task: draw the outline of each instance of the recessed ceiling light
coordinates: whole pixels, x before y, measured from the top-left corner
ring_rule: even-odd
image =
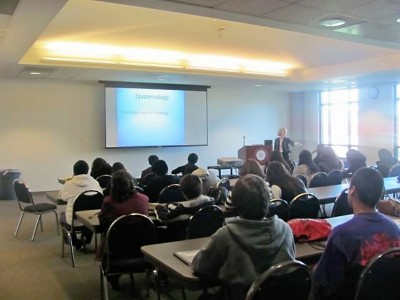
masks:
[[[264,85],[260,84],[255,84],[254,87],[262,87]]]
[[[395,21],[398,23],[400,23],[400,18],[399,18]]]
[[[33,75],[41,75],[41,73],[39,72],[31,72],[28,74]]]
[[[320,21],[320,25],[327,27],[337,27],[345,24],[347,22],[343,19],[337,18],[333,18],[329,19],[325,19]]]

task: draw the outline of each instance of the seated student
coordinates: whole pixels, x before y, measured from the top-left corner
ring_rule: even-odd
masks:
[[[124,165],[120,162],[116,162],[112,165],[111,174],[112,175],[114,175],[117,171],[124,170],[126,171],[126,169]],[[111,181],[109,181],[106,188],[103,189],[103,194],[105,197],[109,195],[111,190]],[[136,186],[136,183],[135,184]]]
[[[150,166],[141,172],[141,181],[143,181],[147,174],[152,174],[152,167],[155,161],[159,160],[159,157],[156,155],[150,155],[148,158],[148,162]]]
[[[203,169],[204,168],[199,168],[192,172],[193,175],[199,176],[202,181],[202,194],[207,195],[210,191],[211,189],[215,188],[218,184],[219,180],[216,174],[211,170]]]
[[[120,170],[113,173],[111,184],[112,186],[110,195],[105,197],[101,210],[98,216],[100,224],[100,228],[101,232],[105,233],[113,221],[120,216],[135,213],[139,213],[148,216],[148,202],[149,200],[147,196],[136,191],[133,177],[125,170]],[[96,255],[96,260],[101,261],[103,257],[104,242],[104,238],[103,236]],[[110,277],[109,280],[111,282],[113,289],[118,289],[119,284],[118,281],[119,276],[114,277]]]
[[[295,245],[293,235],[289,225],[275,215],[266,219],[270,197],[269,189],[265,180],[251,173],[240,178],[233,188],[232,199],[241,219],[234,219],[211,236],[209,243],[202,248],[195,257],[192,264],[195,273],[202,277],[222,281],[221,288],[217,295],[219,299],[244,299],[250,286],[256,278],[274,264],[295,259]]]
[[[360,168],[365,167],[367,166],[366,161],[366,156],[359,151],[354,149],[349,149],[346,154],[347,160],[347,161],[349,165],[347,169],[343,171],[343,178],[349,178]]]
[[[104,159],[99,157],[92,162],[92,165],[90,175],[91,176],[95,179],[102,175],[111,175],[111,168],[112,168],[108,162]]]
[[[60,222],[65,225],[70,226],[72,223],[73,214],[72,216],[73,205],[75,200],[78,195],[87,190],[94,190],[98,191],[102,193],[102,189],[97,181],[92,177],[88,175],[89,167],[87,163],[83,160],[79,160],[74,164],[73,168],[73,172],[74,176],[64,184],[60,190],[59,195],[60,199],[67,201],[66,209],[65,213],[62,213],[60,217]],[[92,232],[88,229],[83,231],[83,236],[86,240],[86,243],[90,243],[92,236]],[[82,246],[82,240],[77,239],[76,235],[73,235],[72,238],[74,246],[78,249]],[[78,221],[76,224],[77,225],[81,224]]]
[[[313,161],[316,165],[320,165],[318,164],[321,163],[321,158],[323,151],[325,147],[326,146],[322,144],[318,144],[316,148],[312,153],[312,154],[316,153],[316,155],[313,160]]]
[[[178,174],[182,173],[182,175],[190,174],[198,168],[198,166],[196,166],[196,164],[198,160],[198,155],[195,153],[190,153],[188,156],[187,161],[188,159],[188,163],[175,169],[170,172],[173,174]]]
[[[343,164],[341,160],[339,160],[336,154],[333,149],[334,148],[328,147],[324,147],[321,153],[319,165],[318,163],[321,172],[323,172],[327,173],[327,174],[333,170],[340,170],[343,168]]]
[[[171,219],[183,214],[189,214],[193,215],[201,208],[205,206],[214,204],[214,199],[208,196],[202,194],[202,182],[199,176],[191,174],[187,174],[182,178],[180,182],[181,190],[186,200],[184,201],[171,203],[166,205],[167,210],[164,210],[164,213],[161,217],[161,219]]]
[[[152,174],[146,176],[146,182],[142,183],[145,193],[149,198],[149,202],[157,202],[161,190],[169,185],[179,183],[179,177],[172,175],[168,175],[168,166],[164,160],[157,160],[152,167]]]
[[[307,186],[308,186],[310,182],[312,177],[318,172],[319,172],[319,168],[318,165],[313,162],[311,152],[307,150],[303,150],[299,155],[299,159],[298,164],[294,169],[293,174],[294,176],[299,175],[304,175],[307,181]]]
[[[399,163],[399,162],[392,154],[389,150],[382,148],[384,149],[379,149],[378,152],[379,161],[376,162],[377,166],[377,168],[381,173],[383,177],[388,177],[391,168],[395,165]]]
[[[348,201],[354,212],[354,217],[347,222],[334,228],[330,235],[324,252],[315,270],[314,277],[316,285],[316,299],[353,299],[358,276],[363,267],[365,267],[371,258],[389,248],[400,246],[400,230],[394,222],[385,216],[376,211],[376,206],[383,193],[384,185],[382,176],[378,171],[371,168],[364,167],[356,171],[351,180],[350,187],[348,191]]]
[[[244,176],[248,174],[253,174],[262,177],[264,180],[266,177],[266,175],[260,164],[259,164],[257,160],[253,159],[249,159],[244,162],[244,163],[240,169],[239,174],[240,177]],[[231,197],[228,196],[224,205],[226,209],[233,210],[235,209],[235,207],[231,198]],[[276,199],[275,195],[273,193],[271,189],[270,199]],[[281,195],[280,192],[277,196],[278,200],[281,196]],[[280,152],[279,155],[281,155]]]
[[[169,203],[165,205],[156,205],[155,212],[159,220],[165,221],[169,220],[166,230],[159,230],[157,235],[159,242],[167,242],[185,239],[186,237],[186,230],[189,219],[188,217],[180,217],[183,215],[192,215],[205,206],[212,205],[215,203],[213,198],[202,194],[202,181],[197,175],[189,174],[183,177],[180,182],[181,190],[187,200],[179,202]]]
[[[268,164],[267,175],[267,180],[271,186],[274,197],[279,198],[285,200],[290,203],[294,197],[302,193],[307,192],[304,184],[302,180],[297,177],[290,174],[280,162],[272,162]]]
[[[291,174],[293,170],[290,165],[289,165],[287,161],[285,161],[281,153],[277,150],[273,150],[270,155],[268,159],[268,164],[266,167],[265,173],[266,173],[269,163],[274,162],[272,161],[277,161],[282,163],[288,172]]]
[[[116,172],[122,170],[126,170],[126,169],[123,163],[119,162],[115,162],[112,166],[111,171],[111,175],[112,175]]]

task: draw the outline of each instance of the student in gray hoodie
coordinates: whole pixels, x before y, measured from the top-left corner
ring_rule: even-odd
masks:
[[[219,299],[244,299],[250,286],[257,277],[271,266],[280,262],[295,259],[295,245],[293,235],[289,225],[275,215],[266,219],[270,197],[269,187],[264,179],[256,175],[249,174],[240,178],[235,185],[232,192],[232,200],[241,218],[232,221],[217,231],[211,238],[210,242],[201,249],[194,259],[192,264],[195,274],[208,279],[221,281],[221,289],[215,298]]]

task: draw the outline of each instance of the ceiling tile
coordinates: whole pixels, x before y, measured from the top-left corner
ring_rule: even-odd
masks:
[[[349,12],[349,10],[354,9],[374,0],[301,0],[297,3],[305,6],[322,10],[326,10],[331,12],[332,13],[336,13],[334,12],[340,13]]]
[[[233,0],[223,3],[215,8],[227,11],[239,13],[247,15],[258,16],[265,14],[280,8],[290,5],[286,2],[278,0],[271,0],[267,1],[263,0],[251,0],[253,1],[245,0]]]
[[[351,35],[364,37],[370,39],[377,39],[382,41],[391,42],[395,42],[400,40],[400,32],[394,28],[395,26],[391,26],[372,23],[368,22],[369,23],[363,23],[336,30],[338,32],[346,33]]]
[[[351,9],[348,12],[350,15],[360,19],[368,20],[368,21],[383,17],[390,15],[394,13],[400,13],[400,3],[395,3],[390,1],[384,0],[377,0],[368,3],[357,8]]]
[[[323,10],[311,8],[295,4],[290,5],[264,15],[263,16],[271,19],[285,22],[306,25],[310,24],[315,24],[316,20],[319,20],[329,12]]]

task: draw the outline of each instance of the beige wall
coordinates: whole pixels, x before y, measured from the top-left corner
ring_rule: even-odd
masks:
[[[263,143],[264,139],[275,138],[278,127],[287,126],[289,118],[289,94],[251,87],[247,89],[233,87],[229,88],[214,86],[208,92],[209,146],[196,147],[109,149],[104,149],[104,91],[102,85],[95,83],[76,83],[42,80],[1,80],[0,82],[0,101],[1,105],[0,116],[0,169],[17,168],[21,170],[23,179],[28,183],[32,191],[42,191],[58,189],[57,177],[71,175],[73,163],[79,159],[85,159],[90,164],[95,157],[102,156],[110,162],[122,161],[134,176],[138,176],[141,170],[147,167],[147,158],[149,154],[156,154],[166,160],[171,169],[186,162],[187,153],[196,152],[200,155],[199,166],[215,165],[218,157],[237,156],[237,151],[243,144],[243,136],[245,136],[247,145]]]

